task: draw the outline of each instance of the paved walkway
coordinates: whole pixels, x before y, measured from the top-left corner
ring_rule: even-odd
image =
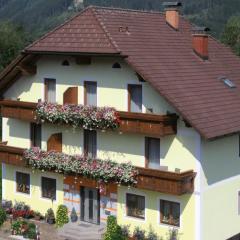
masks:
[[[92,224],[84,222],[77,222],[75,223],[70,223],[66,224],[63,228],[58,230],[58,232],[59,236],[65,240],[101,240],[105,230],[106,225],[103,224],[99,225]]]

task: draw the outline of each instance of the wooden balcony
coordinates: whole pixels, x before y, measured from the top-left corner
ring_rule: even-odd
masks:
[[[176,134],[177,128],[177,117],[175,114],[171,115],[161,115],[140,113],[136,113],[119,111],[120,120],[121,120],[119,131],[122,132],[133,133],[137,133],[156,136],[164,136],[174,134]],[[1,109],[1,113],[2,117],[10,118],[14,118],[27,121],[34,122],[36,121],[36,115],[35,111],[36,109],[37,103],[25,102],[21,101],[9,100],[2,100],[0,103]]]
[[[8,146],[2,143],[0,145],[0,162],[12,165],[19,166],[25,166],[26,164],[23,160],[23,154],[24,150],[23,148],[13,147]]]
[[[165,171],[145,168],[138,168],[139,172],[138,181],[137,187],[143,189],[155,191],[174,195],[181,195],[194,192],[194,181],[196,174],[193,170],[181,172],[180,173],[176,172]]]
[[[189,193],[193,193],[194,189],[194,181],[196,173],[191,170],[189,171],[179,173],[167,171],[158,170],[143,168],[138,167],[139,174],[137,180],[138,182],[136,186],[137,188],[154,191],[174,195],[181,195]],[[0,161],[7,164],[21,166],[27,166],[22,157],[24,149],[15,147],[11,147],[0,143]]]

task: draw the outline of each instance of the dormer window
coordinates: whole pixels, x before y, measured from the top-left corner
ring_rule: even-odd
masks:
[[[68,60],[64,60],[62,63],[62,66],[70,66],[70,64]]]
[[[113,64],[112,67],[114,69],[121,69],[121,65],[117,62]]]

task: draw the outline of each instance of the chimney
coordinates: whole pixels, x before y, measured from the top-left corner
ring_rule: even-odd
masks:
[[[204,60],[208,60],[209,56],[208,51],[208,36],[207,32],[211,30],[210,29],[205,27],[197,27],[193,28],[193,37],[192,41],[193,47],[193,51],[200,57]]]
[[[174,29],[177,30],[179,29],[179,9],[182,5],[182,3],[178,1],[176,2],[164,2],[163,5],[165,8],[166,23]]]

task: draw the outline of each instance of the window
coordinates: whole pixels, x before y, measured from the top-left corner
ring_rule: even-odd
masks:
[[[97,135],[96,131],[84,130],[84,154],[89,157],[91,158],[95,158],[96,157],[97,139]]]
[[[41,126],[40,124],[32,123],[30,125],[30,135],[31,143],[31,147],[37,147],[41,148]]]
[[[168,201],[162,200],[160,200],[160,222],[166,224],[176,226],[180,226],[180,204],[175,202]]]
[[[62,63],[62,66],[70,66],[70,64],[68,60],[64,60]]]
[[[132,194],[127,194],[126,196],[126,200],[127,216],[129,216],[144,219],[145,217],[145,197],[143,196]]]
[[[146,137],[145,140],[145,158],[146,164],[145,162],[146,167],[150,168],[157,169],[160,167],[160,139],[156,138],[152,138]]]
[[[30,194],[30,174],[20,172],[16,172],[16,191],[19,192],[27,194]]]
[[[45,101],[53,103],[57,102],[56,101],[56,79],[45,79]]]
[[[116,69],[120,69],[121,67],[121,65],[117,62],[113,64],[112,67],[112,68]]]
[[[85,82],[84,83],[85,90],[84,95],[84,104],[87,105],[97,106],[97,83],[95,82],[87,82],[89,81]]]
[[[56,179],[49,178],[45,177],[42,177],[42,183],[41,181],[42,189],[42,197],[47,198],[54,200],[56,200]]]
[[[140,85],[135,85],[129,84],[128,87],[128,111],[135,112],[142,112],[142,86]]]

